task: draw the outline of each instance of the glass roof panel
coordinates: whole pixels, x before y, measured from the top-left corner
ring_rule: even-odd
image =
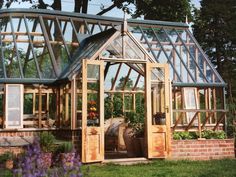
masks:
[[[83,19],[80,17],[73,18],[61,15],[41,16],[43,20],[43,26],[38,16],[33,17],[26,14],[26,24],[24,24],[24,15],[11,13],[11,18],[6,15],[0,18],[0,27],[2,34],[2,57],[4,57],[4,66],[0,62],[0,77],[5,78],[3,71],[5,65],[6,69],[6,76],[10,78],[21,78],[21,70],[25,78],[39,78],[37,67],[42,73],[42,79],[57,78],[54,71],[58,71],[57,74],[67,71],[77,62],[83,58],[91,58],[100,48],[115,32],[110,33],[108,29],[113,27],[112,23],[102,18],[92,19],[87,18]],[[222,79],[204,53],[197,42],[189,31],[187,26],[181,26],[175,27],[174,24],[166,26],[162,24],[153,23],[146,21],[139,22],[129,22],[129,30],[150,54],[153,55],[157,62],[170,64],[170,74],[174,82],[179,82],[190,83],[195,81],[202,83],[224,83]],[[102,57],[111,57],[122,58],[122,36],[114,40],[102,53]],[[125,43],[125,58],[143,58],[143,53],[129,37]],[[80,47],[77,36],[81,34],[86,34],[93,35],[85,40]],[[29,44],[29,38],[26,27],[28,27],[33,45],[33,50]],[[16,41],[16,46],[14,42],[13,32],[20,32],[15,35]],[[121,21],[114,19],[115,25],[121,24]],[[37,53],[37,63],[34,58],[34,53]],[[141,71],[135,64],[133,67]],[[54,64],[50,61],[55,57]],[[44,25],[46,32],[41,29]],[[46,45],[47,35],[49,40]],[[49,66],[45,65],[49,62]],[[79,47],[80,51],[76,50]],[[12,21],[10,24],[10,18]],[[59,22],[58,26],[57,18]]]
[[[122,53],[122,36],[119,36],[109,44],[102,52],[102,56],[106,58],[122,58],[123,54]]]
[[[42,73],[42,77],[45,78],[56,78],[53,66],[52,65],[51,59],[47,48],[41,48],[37,50],[37,58],[39,65],[40,72]]]
[[[144,53],[140,50],[140,49],[129,36],[124,36],[125,44],[125,58],[138,59],[144,59],[145,57]]]

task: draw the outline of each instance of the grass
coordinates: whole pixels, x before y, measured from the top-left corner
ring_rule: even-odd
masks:
[[[141,164],[124,166],[120,165],[108,164],[103,164],[83,165],[81,170],[85,173],[84,177],[231,177],[236,176],[236,159],[226,159],[224,160],[198,161],[176,161],[160,160],[152,161],[152,163],[146,164]],[[0,169],[0,177],[12,177],[12,173],[9,171]],[[86,171],[89,171],[87,176]]]
[[[136,165],[124,166],[111,164],[101,165],[103,164],[97,165],[83,165],[83,172],[89,167],[89,173],[88,177],[231,177],[236,176],[236,159],[229,160],[225,160],[200,161],[160,161],[162,160],[154,161],[149,164],[140,164]]]

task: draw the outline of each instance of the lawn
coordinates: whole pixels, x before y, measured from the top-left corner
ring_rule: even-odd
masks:
[[[236,176],[236,159],[231,160],[223,160],[201,161],[164,161],[160,160],[154,161],[149,164],[143,164],[124,166],[111,164],[101,165],[103,164],[85,165],[83,167],[83,172],[87,168],[89,168],[89,175],[85,176],[94,177],[231,177]]]
[[[126,166],[110,164],[103,164],[83,165],[82,170],[84,174],[84,177],[232,177],[236,176],[236,159],[231,160],[223,160],[201,161],[174,161],[160,160],[152,161],[152,163],[146,164],[130,165]],[[0,177],[11,177],[12,175],[10,171],[0,170]],[[84,172],[88,171],[87,176]]]

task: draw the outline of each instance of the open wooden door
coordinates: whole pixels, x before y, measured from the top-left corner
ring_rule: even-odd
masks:
[[[147,143],[147,152],[148,158],[166,158],[170,151],[170,96],[170,92],[169,71],[168,64],[148,63],[146,65],[146,107],[147,113],[146,117]]]
[[[98,162],[104,160],[104,72],[104,62],[99,60],[83,60],[82,67],[82,162],[86,163],[91,162]]]

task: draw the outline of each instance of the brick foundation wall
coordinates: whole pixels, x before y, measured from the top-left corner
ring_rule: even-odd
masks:
[[[0,139],[0,155],[6,152],[6,151],[10,151],[17,155],[18,154],[23,152],[24,150],[24,146],[32,142],[33,138],[39,135],[39,133],[43,132],[44,131],[50,132],[55,136],[60,139],[71,141],[73,142],[78,153],[81,154],[82,137],[81,134],[82,134],[81,130],[74,130],[74,131],[67,129],[69,130],[62,129],[59,129],[55,130],[22,130],[18,131],[12,130],[1,130],[0,133],[0,138],[1,138],[3,142],[5,138],[9,143],[9,137],[11,140],[10,145],[5,145],[7,144],[1,145],[3,144]],[[18,142],[22,140],[24,140],[22,143],[22,144]]]
[[[215,139],[207,139],[205,140],[172,140],[171,142],[172,152],[170,158],[178,160],[182,159],[195,160],[205,160],[218,159],[231,158],[235,158],[234,144],[234,140],[232,139],[217,140]]]

